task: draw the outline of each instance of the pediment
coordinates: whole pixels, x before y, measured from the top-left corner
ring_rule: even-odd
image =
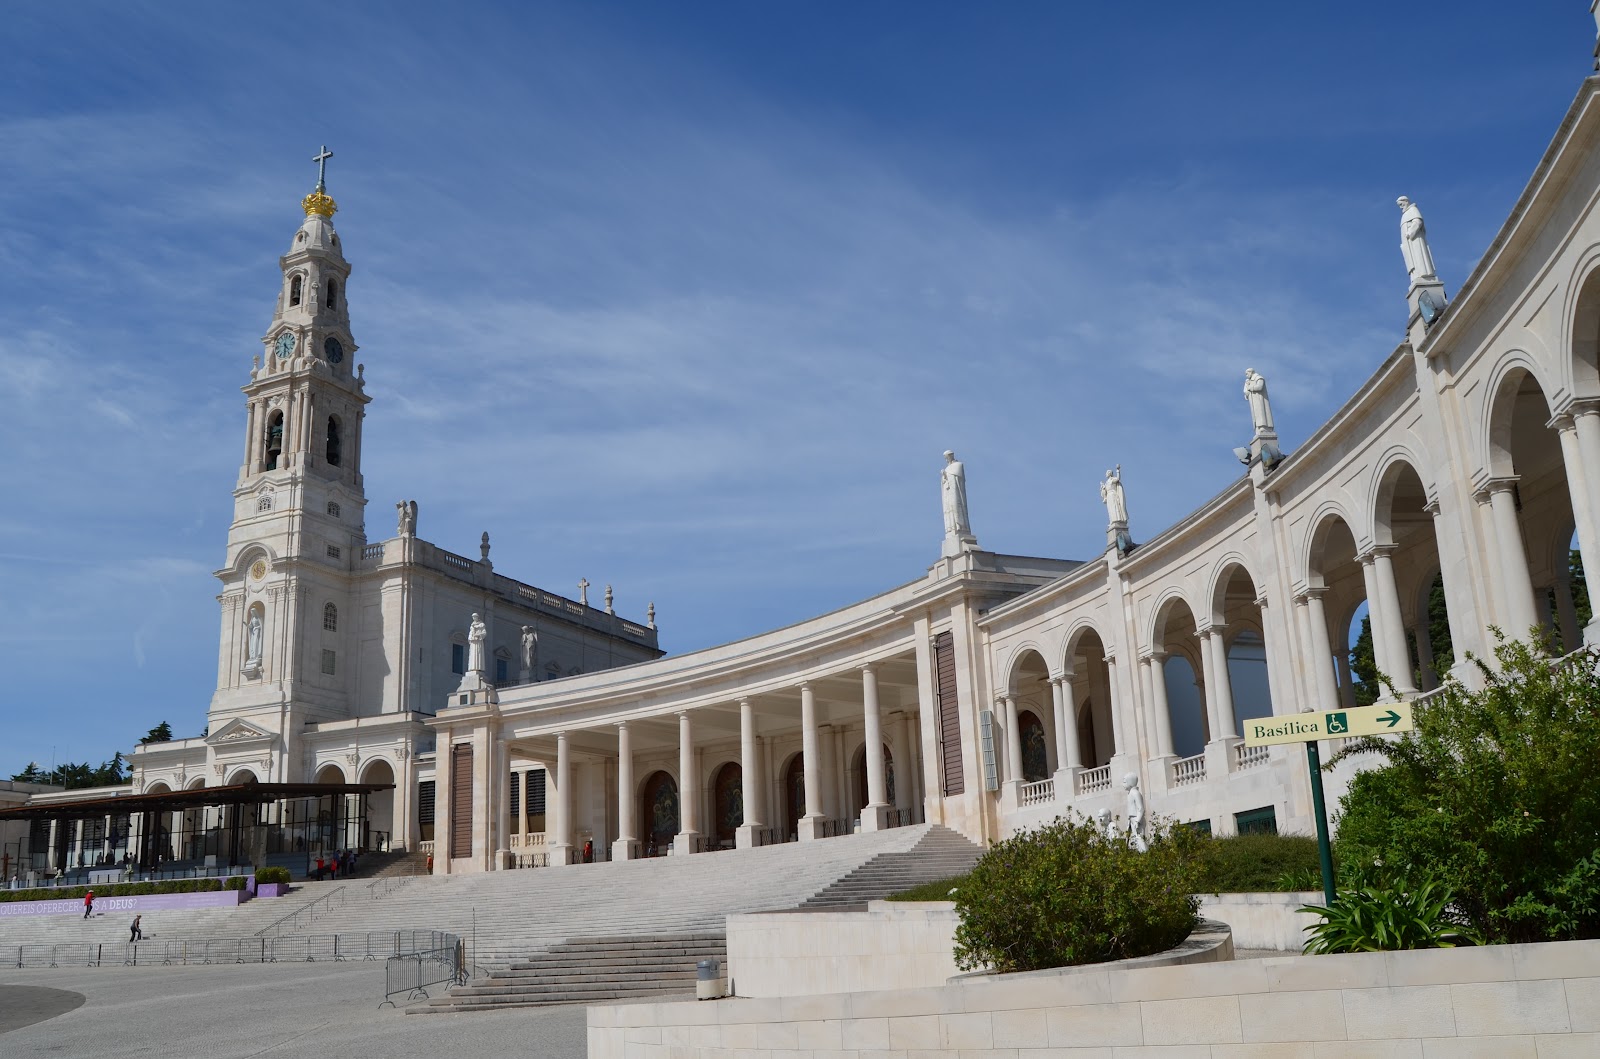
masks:
[[[232,746],[254,744],[273,741],[273,734],[242,720],[233,720],[206,736],[206,742],[214,746],[221,745]]]

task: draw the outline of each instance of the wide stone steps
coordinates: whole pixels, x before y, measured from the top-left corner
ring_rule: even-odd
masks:
[[[803,909],[822,909],[862,904],[872,900],[881,900],[919,885],[961,875],[971,870],[981,855],[980,848],[955,832],[941,827],[933,827],[909,850],[881,853],[800,904]]]
[[[702,932],[683,935],[652,935],[573,939],[500,970],[406,1009],[410,1014],[428,1014],[579,1003],[694,992],[698,961],[715,958],[726,965],[726,942],[723,936]]]

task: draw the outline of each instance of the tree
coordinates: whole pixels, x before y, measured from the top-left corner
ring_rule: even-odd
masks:
[[[1349,655],[1350,670],[1354,678],[1353,685],[1354,699],[1357,706],[1370,705],[1378,700],[1380,692],[1379,671],[1376,661],[1369,616],[1363,616],[1361,630],[1355,645],[1350,648]]]
[[[16,781],[32,783],[48,783],[45,773],[36,762],[30,761],[27,767],[19,773],[14,774],[10,777],[12,781]]]
[[[1592,617],[1592,607],[1588,595],[1581,552],[1573,548],[1569,553],[1569,570],[1570,586],[1577,617],[1577,622],[1580,630],[1588,625]]]
[[[172,741],[173,736],[170,723],[163,721],[151,730],[138,741],[142,745]]]
[[[1436,697],[1416,707],[1416,731],[1396,741],[1373,738],[1353,739],[1328,765],[1354,753],[1375,753],[1386,761],[1382,767],[1356,774],[1341,804],[1337,848],[1345,874],[1402,891],[1432,877],[1450,890],[1457,909],[1476,935],[1493,942],[1523,942],[1600,937],[1600,796],[1593,783],[1594,762],[1600,759],[1600,681],[1593,656],[1587,653],[1555,666],[1546,644],[1501,641],[1496,649],[1497,671],[1472,656],[1486,686],[1474,693],[1452,679]]]
[[[1442,680],[1454,662],[1454,652],[1441,573],[1434,578],[1428,598],[1428,635],[1433,672]],[[1353,689],[1357,705],[1370,705],[1380,697],[1380,674],[1376,662],[1369,617],[1363,618],[1360,634],[1349,652],[1350,668],[1354,678]],[[1415,636],[1408,630],[1406,638],[1410,661],[1419,658]],[[1417,686],[1421,688],[1420,673],[1415,666],[1411,675]]]

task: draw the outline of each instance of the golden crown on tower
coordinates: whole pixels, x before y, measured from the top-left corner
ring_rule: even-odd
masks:
[[[306,215],[309,216],[315,214],[330,218],[338,209],[334,199],[321,190],[317,190],[304,197],[302,201],[302,205]]]

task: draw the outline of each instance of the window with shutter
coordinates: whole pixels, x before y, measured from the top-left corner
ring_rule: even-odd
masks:
[[[450,856],[458,858],[472,856],[473,801],[473,747],[469,744],[458,744],[451,747]]]
[[[964,794],[964,776],[962,758],[959,708],[953,641],[951,632],[941,632],[934,639],[934,650],[943,781],[942,786],[944,796]]]

